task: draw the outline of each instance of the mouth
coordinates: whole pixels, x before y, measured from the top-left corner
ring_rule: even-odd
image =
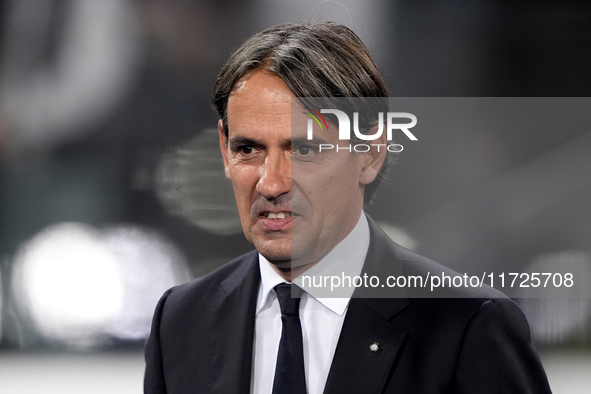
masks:
[[[291,217],[291,212],[283,211],[279,212],[263,212],[262,215],[271,220],[278,220],[287,218]]]
[[[276,232],[277,231],[285,231],[289,229],[291,225],[292,217],[292,211],[264,211],[259,214],[258,221],[263,227],[266,231]]]

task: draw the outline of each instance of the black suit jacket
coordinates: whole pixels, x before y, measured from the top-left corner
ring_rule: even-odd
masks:
[[[514,302],[492,289],[450,289],[449,298],[415,298],[412,289],[385,289],[399,292],[396,298],[378,298],[359,287],[349,305],[325,389],[326,394],[347,393],[550,393],[546,377],[530,338],[529,326],[522,312]],[[257,253],[253,251],[235,260],[206,276],[168,290],[159,302],[154,317],[151,334],[146,345],[146,369],[144,387],[146,394],[211,393],[250,393],[255,310],[260,279]],[[443,271],[449,275],[458,274],[393,243],[370,219],[370,245],[364,268],[365,273],[385,278],[389,275],[422,275]],[[368,346],[377,341],[381,350],[372,353]]]

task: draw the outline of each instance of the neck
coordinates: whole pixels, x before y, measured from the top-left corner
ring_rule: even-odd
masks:
[[[289,282],[292,282],[295,278],[314,266],[317,262],[312,263],[300,266],[292,267],[292,260],[287,261],[283,261],[269,261],[274,270],[284,279]]]
[[[337,245],[352,232],[355,227],[359,222],[362,211],[360,207],[360,211],[356,221],[351,224],[347,230],[338,240],[332,248],[324,250],[321,255],[316,257],[314,261],[310,262],[305,262],[306,256],[300,256],[295,259],[285,260],[268,260],[275,271],[284,279],[289,282],[291,282],[297,277],[305,272],[314,266],[319,262]]]

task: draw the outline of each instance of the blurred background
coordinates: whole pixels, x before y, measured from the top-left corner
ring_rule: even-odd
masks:
[[[10,393],[141,393],[143,368],[142,349],[156,301],[167,288],[204,274],[251,248],[242,235],[229,182],[224,178],[218,151],[215,113],[207,105],[216,75],[233,48],[253,33],[276,23],[311,20],[334,20],[348,25],[363,38],[382,71],[394,97],[578,97],[560,100],[562,111],[517,129],[504,126],[503,122],[487,122],[484,127],[423,135],[399,157],[388,182],[368,210],[400,244],[463,272],[476,260],[484,270],[532,272],[568,267],[581,283],[591,283],[591,124],[587,117],[591,87],[591,3],[584,1],[473,1],[349,0],[345,1],[229,0],[0,0],[0,392]],[[591,304],[588,293],[576,299],[520,300],[555,393],[588,393],[591,386]],[[567,121],[572,107],[580,120],[573,128]],[[552,100],[542,113],[553,114]],[[509,107],[502,120],[511,123]]]

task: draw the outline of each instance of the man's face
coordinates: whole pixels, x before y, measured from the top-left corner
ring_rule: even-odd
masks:
[[[238,81],[229,97],[227,112],[229,134],[226,142],[220,120],[220,143],[225,165],[226,176],[232,181],[244,234],[260,253],[279,268],[304,270],[317,262],[350,232],[357,222],[362,208],[364,184],[372,182],[383,161],[383,157],[367,154],[357,154],[346,151],[318,153],[318,142],[346,146],[346,141],[337,141],[338,133],[334,127],[323,131],[315,129],[314,136],[318,141],[305,141],[307,116],[295,110],[293,133],[292,128],[292,99],[294,95],[280,78],[270,72],[257,70],[247,74]]]

